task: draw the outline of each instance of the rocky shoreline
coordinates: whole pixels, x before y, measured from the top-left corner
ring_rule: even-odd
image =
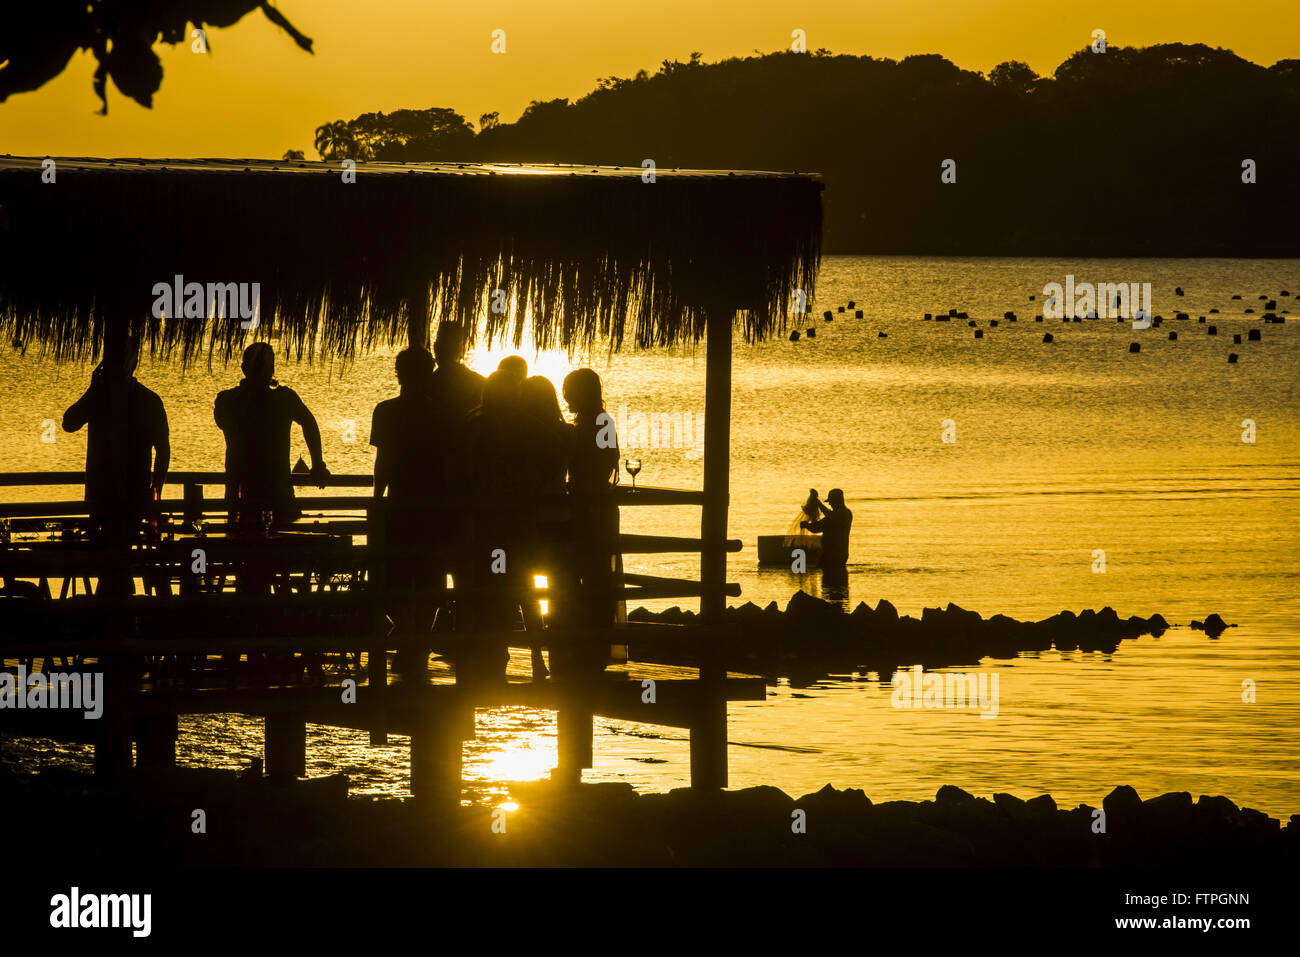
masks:
[[[31,833],[42,834],[42,852],[66,861],[120,860],[144,867],[349,866],[807,866],[905,867],[1257,867],[1293,863],[1300,844],[1300,814],[1285,823],[1221,797],[1171,793],[1143,800],[1131,787],[1117,787],[1096,807],[1060,808],[1048,794],[1025,800],[1005,793],[982,799],[954,786],[943,786],[932,801],[872,802],[862,790],[825,788],[796,799],[771,786],[699,794],[686,789],[640,795],[624,783],[563,786],[547,782],[515,785],[517,810],[467,806],[439,816],[408,801],[347,798],[342,775],[284,786],[240,780],[234,772],[178,770],[137,776],[124,792],[96,791],[90,777],[66,772],[1,776],[10,812]],[[194,833],[194,810],[203,809],[205,833]]]
[[[715,645],[730,669],[770,676],[816,676],[832,670],[871,670],[887,674],[898,668],[918,663],[934,667],[978,662],[982,658],[1014,658],[1018,653],[1053,650],[1113,653],[1122,641],[1144,635],[1160,636],[1171,626],[1161,615],[1121,618],[1113,609],[1064,611],[1040,621],[1022,621],[1000,614],[987,618],[951,603],[944,608],[925,608],[920,619],[900,615],[892,603],[882,598],[874,609],[864,602],[847,615],[839,606],[798,591],[783,609],[774,601],[762,608],[752,603],[726,608],[725,619],[728,625]],[[631,643],[636,660],[667,664],[697,664],[692,640],[657,637],[655,642]],[[641,607],[627,614],[630,622],[684,625],[699,623],[697,614],[675,607],[656,613]],[[1227,627],[1217,615],[1207,616],[1207,633]]]

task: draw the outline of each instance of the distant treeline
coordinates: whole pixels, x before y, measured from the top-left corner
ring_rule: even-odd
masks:
[[[513,124],[487,113],[475,126],[451,109],[407,110],[330,123],[317,129],[316,145],[323,158],[591,163],[640,167],[647,158],[659,167],[732,168],[819,172],[825,176],[826,250],[834,253],[1300,256],[1300,59],[1285,60],[1266,68],[1200,43],[1076,52],[1045,79],[1015,60],[998,65],[989,76],[961,69],[939,55],[916,55],[897,61],[828,53],[777,53],[705,64],[697,53],[685,62],[665,60],[658,73],[606,78],[581,100],[534,101]],[[943,163],[955,160],[955,183],[942,182]],[[1243,182],[1245,160],[1254,160],[1253,183]]]

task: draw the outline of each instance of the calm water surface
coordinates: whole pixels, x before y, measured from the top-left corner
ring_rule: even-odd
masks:
[[[862,787],[875,799],[930,797],[945,782],[982,794],[1051,792],[1060,802],[1097,801],[1115,784],[1130,783],[1145,795],[1171,790],[1223,794],[1278,816],[1300,811],[1298,664],[1300,660],[1300,424],[1300,308],[1286,325],[1262,325],[1260,293],[1300,292],[1298,261],[832,258],[825,261],[814,306],[818,337],[736,347],[733,378],[731,534],[747,542],[729,566],[747,601],[786,601],[797,587],[819,594],[817,578],[757,570],[753,538],[785,531],[809,487],[842,487],[854,514],[849,602],[889,597],[905,614],[950,601],[981,612],[1029,618],[1110,604],[1122,615],[1159,613],[1182,626],[1213,611],[1240,625],[1215,642],[1185,627],[1123,644],[1115,654],[1050,653],[979,663],[1000,676],[1000,715],[988,721],[974,711],[891,708],[888,675],[835,676],[806,688],[776,687],[764,703],[735,703],[730,710],[732,787],[771,783],[798,795],[827,784]],[[90,369],[0,352],[5,470],[81,468],[85,433],[39,442],[42,419],[55,418],[80,394]],[[352,366],[281,366],[278,377],[298,390],[319,418],[333,472],[368,472],[370,411],[395,390],[390,349],[364,357]],[[479,739],[466,743],[466,777],[485,801],[509,794],[509,782],[543,777],[555,762],[554,716],[524,708],[479,712]],[[610,412],[685,415],[705,411],[702,349],[587,357],[603,375]],[[164,397],[171,417],[174,469],[220,469],[223,445],[211,415],[213,394],[239,380],[237,368],[179,368],[144,362],[138,377]],[[657,791],[688,783],[686,735],[608,720],[598,724],[592,780],[626,780]],[[1114,321],[1038,322],[1044,285],[1069,273],[1082,282],[1152,282],[1154,310],[1165,326],[1139,332]],[[364,735],[313,727],[308,758],[312,775],[346,771],[358,793],[406,794],[405,742],[371,750]],[[189,720],[182,741],[182,762],[236,768],[261,753],[261,722],[231,716]],[[703,463],[690,448],[640,449],[642,484],[699,488]],[[697,534],[698,509],[623,510],[627,531]],[[692,576],[695,560],[685,555],[630,558],[629,570]],[[923,322],[921,315],[966,310],[986,332],[978,341],[964,322]],[[532,364],[558,382],[572,364],[565,356],[542,355]],[[851,299],[866,315],[821,322],[821,312]],[[487,372],[508,349],[482,349],[471,360]],[[1258,325],[1264,341],[1233,346],[1232,336]],[[48,756],[82,760],[76,749],[51,746]],[[955,423],[957,442],[941,442],[944,419]],[[1256,443],[1242,442],[1244,419],[1255,422]],[[1258,688],[1255,703],[1240,700],[1247,679]],[[1105,550],[1105,573],[1093,572],[1095,550]]]

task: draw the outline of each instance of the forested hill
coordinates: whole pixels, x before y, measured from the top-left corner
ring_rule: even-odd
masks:
[[[1169,45],[1079,51],[1043,79],[1019,62],[1002,63],[987,76],[961,69],[938,55],[911,56],[899,61],[827,53],[779,53],[713,63],[666,61],[657,73],[601,80],[596,90],[578,100],[536,101],[512,124],[481,116],[478,130],[449,108],[373,114],[320,127],[316,143],[324,157],[570,162],[640,166],[649,158],[656,166],[814,171],[825,175],[826,251],[835,253],[1300,256],[1300,60],[1285,60],[1267,68],[1205,45]],[[1255,183],[1243,183],[1244,161],[1253,159]],[[954,160],[950,183],[943,182],[944,160]]]

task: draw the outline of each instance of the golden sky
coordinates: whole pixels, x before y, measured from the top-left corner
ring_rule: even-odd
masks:
[[[24,155],[279,156],[288,148],[302,148],[311,159],[314,127],[369,111],[448,106],[475,122],[484,112],[499,111],[504,121],[514,120],[530,100],[582,96],[604,75],[628,76],[699,49],[706,61],[788,48],[793,29],[806,31],[808,48],[896,59],[914,53],[940,53],[964,68],[985,71],[1007,59],[1024,60],[1042,74],[1090,42],[1093,29],[1105,29],[1110,44],[1139,45],[1176,41],[1222,46],[1263,65],[1300,54],[1300,4],[1295,0],[995,0],[830,0],[796,3],[767,0],[659,0],[644,4],[603,0],[492,0],[455,6],[420,0],[278,0],[277,6],[315,42],[316,55],[306,54],[259,12],[248,15],[232,29],[211,31],[209,55],[195,54],[188,45],[157,46],[165,76],[152,111],[140,107],[111,88],[109,116],[101,118],[91,86],[94,58],[82,53],[53,83],[0,104],[0,152]],[[506,30],[506,53],[491,53],[492,30]]]

